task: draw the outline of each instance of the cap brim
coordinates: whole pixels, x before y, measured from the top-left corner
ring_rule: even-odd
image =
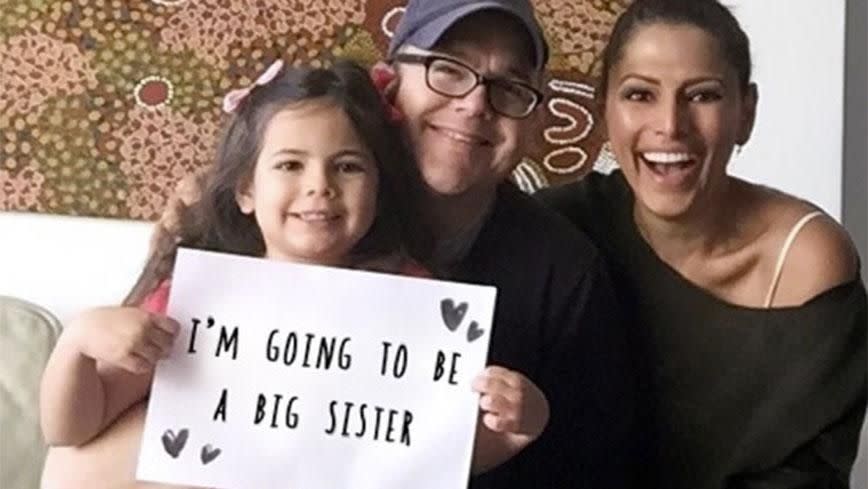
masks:
[[[483,10],[497,10],[508,13],[515,17],[527,31],[534,45],[535,68],[540,69],[545,62],[545,47],[540,43],[545,42],[538,38],[542,33],[538,36],[527,23],[519,11],[504,5],[500,2],[486,2],[482,1],[447,11],[415,31],[407,33],[406,38],[401,44],[409,44],[424,49],[432,49],[446,32],[450,28],[460,20],[473,13]],[[392,46],[391,55],[400,45]]]

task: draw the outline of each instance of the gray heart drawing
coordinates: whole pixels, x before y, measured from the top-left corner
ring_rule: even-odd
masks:
[[[468,309],[468,305],[465,301],[461,303],[456,307],[452,299],[443,299],[440,305],[442,318],[445,325],[450,331],[455,331],[461,323]]]
[[[184,447],[187,441],[189,433],[187,429],[181,429],[177,435],[171,430],[166,430],[162,435],[161,440],[165,450],[172,458],[177,458]]]
[[[213,448],[210,444],[206,444],[206,445],[202,447],[200,454],[200,458],[203,464],[208,464],[220,455],[221,449],[217,448]]]
[[[485,330],[479,327],[477,322],[473,321],[468,328],[467,333],[467,338],[468,342],[472,342],[479,338],[484,334]]]

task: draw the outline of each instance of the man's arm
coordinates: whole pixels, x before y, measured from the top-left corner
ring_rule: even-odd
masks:
[[[570,289],[550,291],[549,335],[542,354],[543,364],[534,379],[548,398],[552,410],[549,425],[538,440],[501,467],[474,483],[475,487],[498,488],[601,488],[626,489],[649,483],[640,472],[651,464],[649,425],[641,425],[640,419],[646,406],[640,399],[639,367],[627,324],[617,303],[602,259],[597,256]]]

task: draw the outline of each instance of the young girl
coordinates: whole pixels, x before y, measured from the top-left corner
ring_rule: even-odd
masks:
[[[380,95],[362,68],[343,61],[328,69],[285,69],[277,61],[249,88],[229,93],[223,107],[231,115],[201,200],[182,217],[180,242],[160,243],[125,303],[128,307],[101,308],[85,312],[67,327],[48,363],[42,383],[41,422],[47,442],[54,446],[81,446],[50,451],[43,477],[43,487],[76,486],[147,487],[135,482],[133,476],[144,418],[144,407],[156,362],[167,355],[179,329],[177,322],[164,316],[171,268],[178,245],[301,263],[372,269],[418,275],[428,273],[408,257],[422,255],[423,232],[412,226],[420,184],[402,137]],[[504,462],[538,437],[548,421],[548,404],[541,391],[521,374],[492,365],[473,382],[480,395],[481,418],[472,468],[477,474]]]

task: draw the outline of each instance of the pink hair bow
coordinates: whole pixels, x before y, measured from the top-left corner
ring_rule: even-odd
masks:
[[[251,86],[245,88],[237,89],[231,91],[224,96],[222,107],[224,112],[229,113],[235,112],[241,103],[251,92],[256,86],[264,86],[273,80],[280,72],[283,67],[283,61],[279,59],[271,64],[253,83]]]

